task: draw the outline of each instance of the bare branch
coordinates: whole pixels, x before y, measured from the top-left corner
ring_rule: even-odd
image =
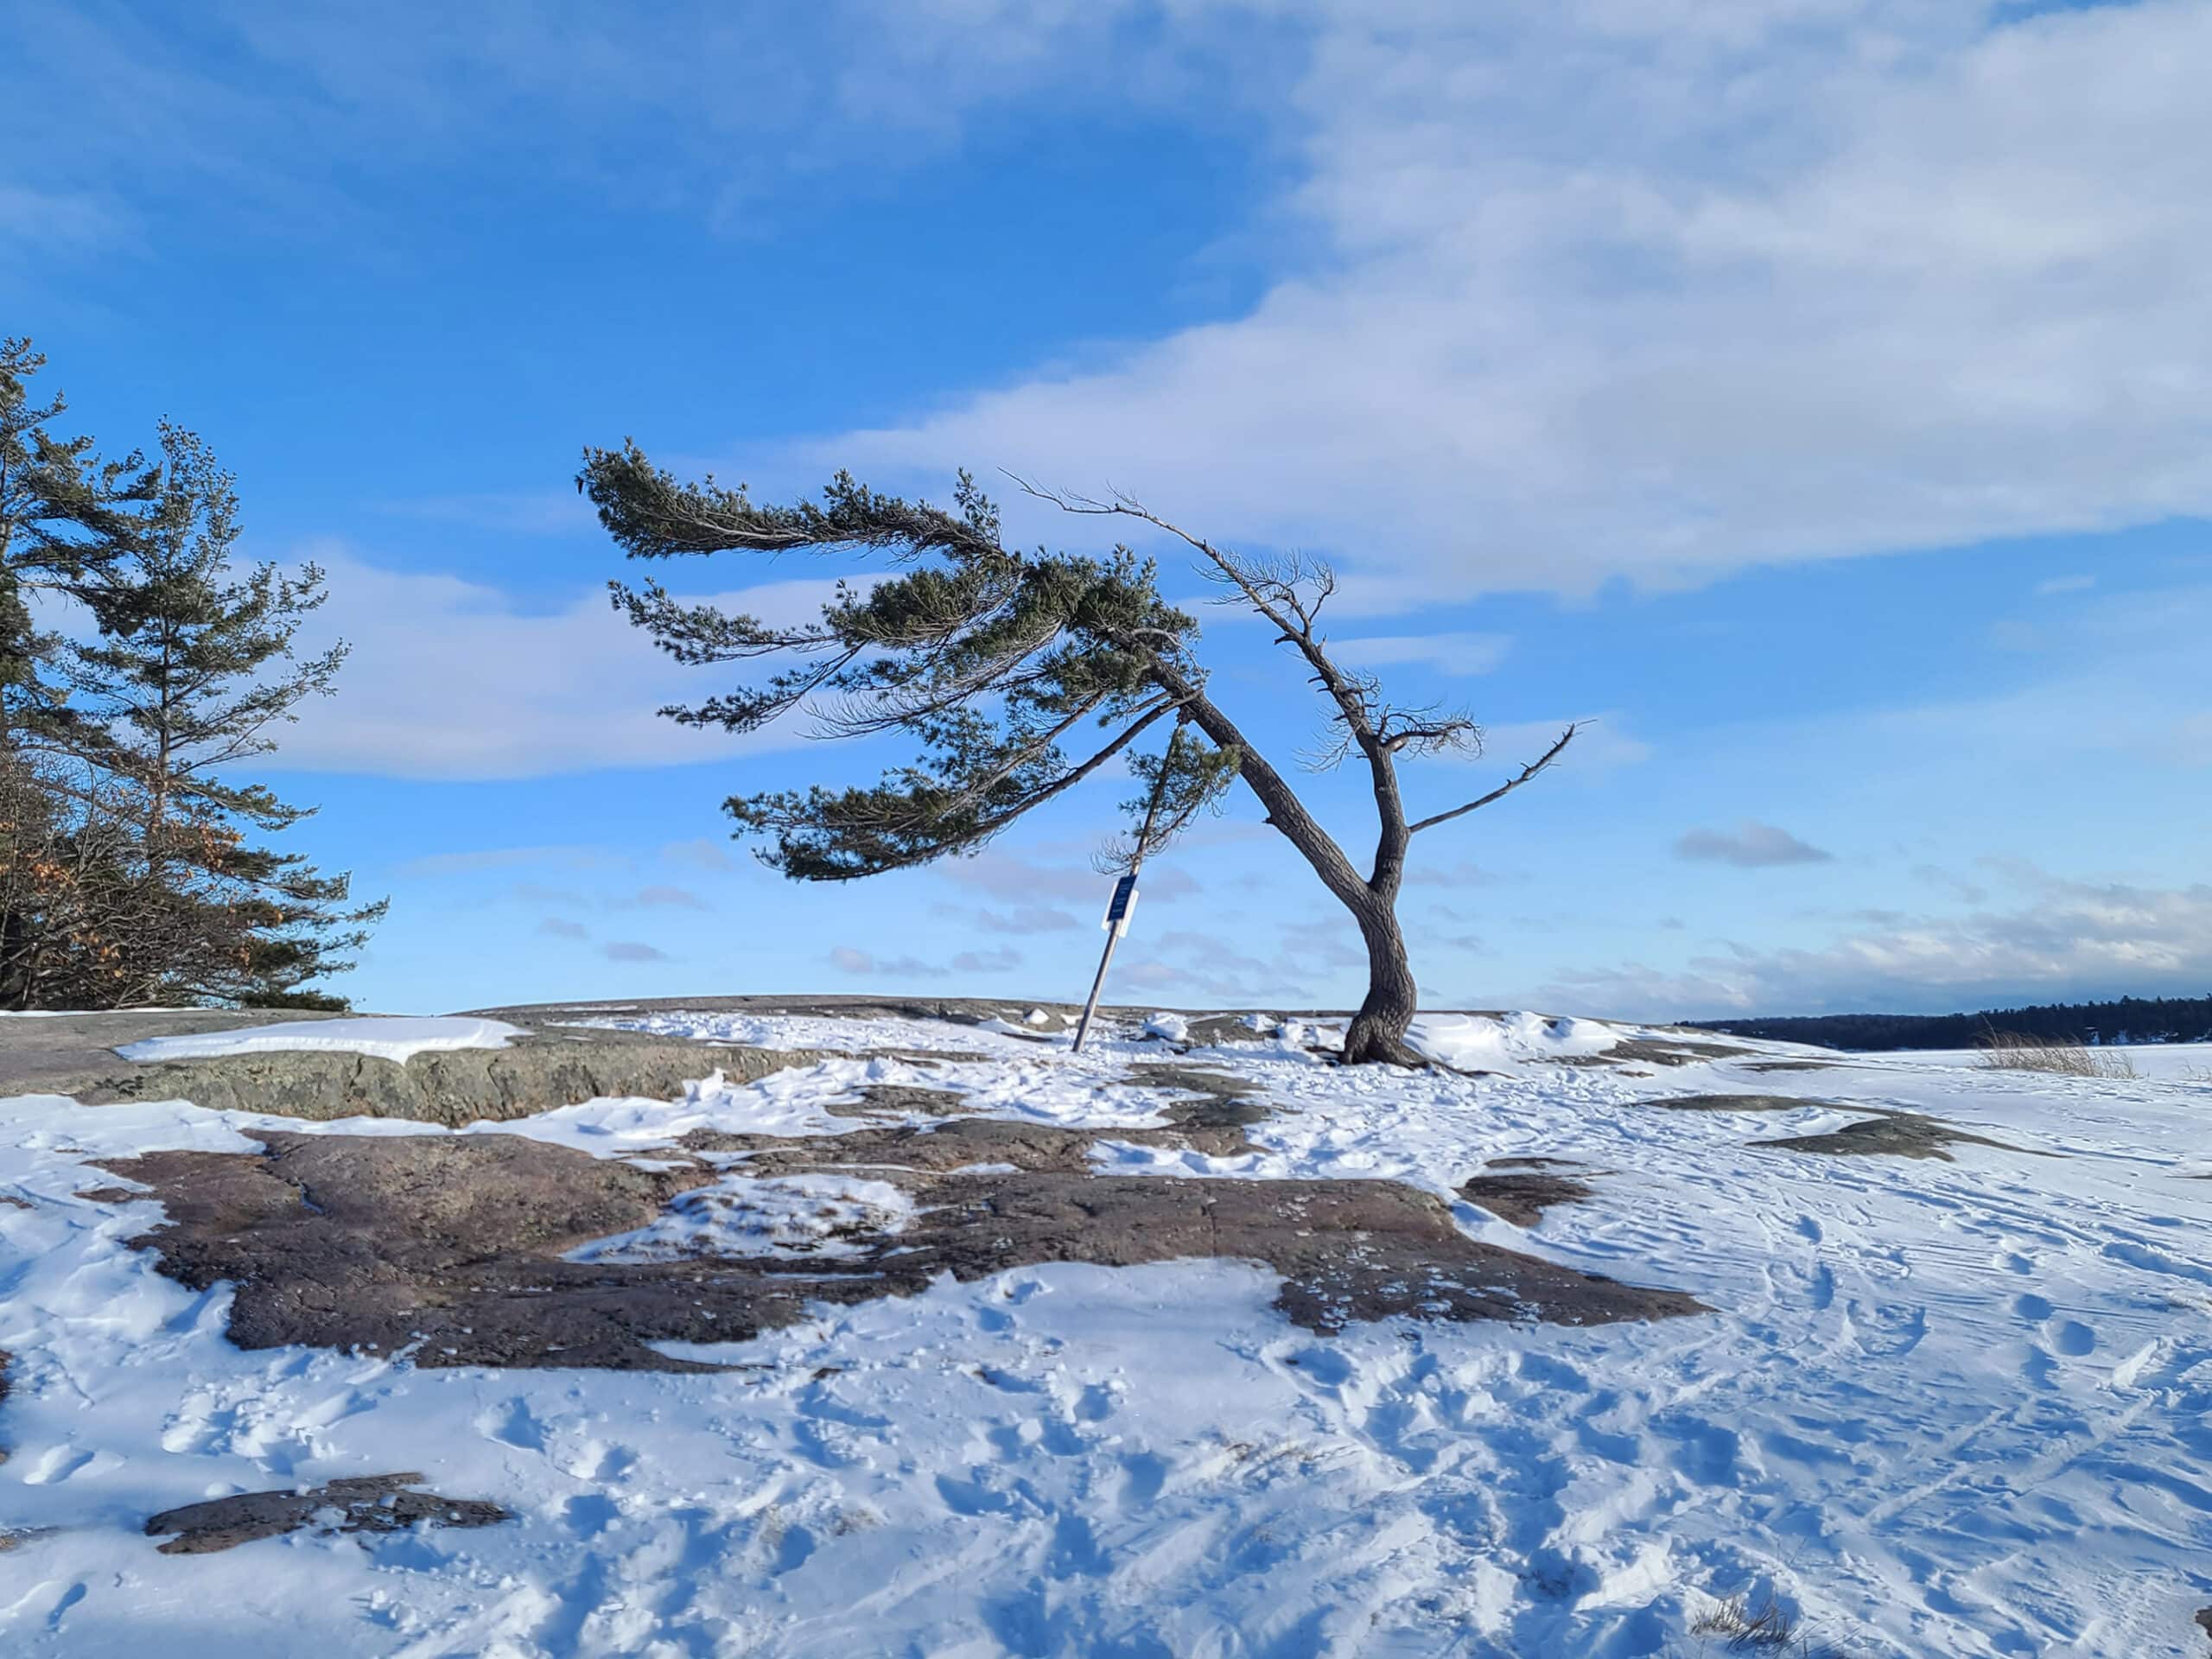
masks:
[[[1538,760],[1525,766],[1518,775],[1489,793],[1455,809],[1425,818],[1410,825],[1408,833],[1413,834],[1461,817],[1502,798],[1529,782],[1549,767],[1563,753],[1586,721],[1570,724],[1558,739]]]

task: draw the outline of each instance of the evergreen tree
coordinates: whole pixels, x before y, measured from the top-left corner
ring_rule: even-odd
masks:
[[[154,475],[140,454],[102,462],[86,437],[60,437],[53,425],[67,407],[61,396],[35,399],[31,385],[45,361],[23,338],[0,339],[0,1007],[23,1007],[48,992],[84,1001],[97,995],[80,970],[112,959],[116,861],[118,785],[99,768],[109,747],[105,729],[71,704],[66,669],[71,645],[57,631],[36,625],[34,601],[67,603],[118,556],[118,533],[149,495]]]
[[[157,482],[116,530],[112,550],[79,588],[98,625],[99,639],[75,650],[67,676],[88,716],[99,719],[111,746],[102,765],[124,785],[137,842],[140,902],[124,946],[127,966],[120,1001],[172,995],[263,1002],[297,999],[303,982],[344,969],[385,904],[352,905],[346,875],[323,876],[301,857],[255,844],[310,815],[261,785],[232,783],[230,769],[274,749],[273,732],[307,696],[330,694],[346,646],[302,660],[292,649],[301,623],[325,601],[322,571],[310,563],[289,577],[266,563],[239,574],[232,559],[238,531],[234,481],[195,435],[164,423]]]
[[[65,647],[57,633],[36,626],[32,607],[35,594],[78,595],[118,555],[118,534],[131,512],[147,502],[156,476],[140,454],[111,462],[99,461],[88,437],[60,438],[50,429],[67,406],[60,395],[34,402],[30,384],[46,363],[26,338],[0,338],[0,740],[37,747],[86,741],[83,723],[73,717],[55,671]]]
[[[745,733],[803,706],[839,734],[905,734],[919,753],[872,787],[766,792],[725,804],[742,829],[767,836],[766,861],[798,880],[849,880],[976,849],[1024,814],[1082,782],[1165,721],[1185,739],[1136,768],[1164,804],[1135,859],[1155,849],[1239,779],[1349,914],[1368,950],[1370,988],[1345,1036],[1345,1060],[1421,1063],[1404,1040],[1417,991],[1395,910],[1413,838],[1503,798],[1550,766],[1575,735],[1570,726],[1547,752],[1480,798],[1414,819],[1400,790],[1400,758],[1447,750],[1479,751],[1480,728],[1465,715],[1391,703],[1376,679],[1337,664],[1318,625],[1335,576],[1318,561],[1255,559],[1193,537],[1125,499],[1109,504],[1050,497],[1065,509],[1137,519],[1181,540],[1224,598],[1265,620],[1320,698],[1328,726],[1323,763],[1355,760],[1368,771],[1378,822],[1376,853],[1363,870],[1210,691],[1195,620],[1161,599],[1154,565],[1121,548],[1105,560],[1006,547],[995,510],[963,474],[953,512],[875,493],[841,474],[817,503],[758,506],[742,488],[681,482],[630,446],[587,452],[577,483],[631,557],[806,550],[879,553],[901,569],[864,592],[843,588],[815,623],[786,628],[676,601],[657,584],[614,588],[615,603],[681,663],[714,665],[791,654],[799,665],[692,707],[664,710],[681,721]],[[1065,752],[1088,729],[1096,734],[1080,758]]]

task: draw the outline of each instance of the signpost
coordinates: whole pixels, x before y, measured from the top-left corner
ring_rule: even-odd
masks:
[[[1105,980],[1119,940],[1127,933],[1137,898],[1137,875],[1151,841],[1152,833],[1181,740],[1185,716],[1179,716],[1150,798],[1128,871],[1117,879],[1103,925],[1108,935],[1098,969],[1075,1033],[1071,1052],[1080,1053],[1095,1016]]]

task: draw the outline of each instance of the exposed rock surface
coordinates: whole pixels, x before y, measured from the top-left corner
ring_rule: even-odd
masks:
[[[1599,1052],[1584,1056],[1560,1056],[1558,1063],[1576,1065],[1608,1066],[1641,1065],[1678,1067],[1702,1061],[1735,1058],[1755,1052],[1738,1046],[1717,1043],[1707,1039],[1664,1034],[1655,1036],[1625,1037]]]
[[[1719,1094],[1711,1093],[1676,1096],[1655,1100],[1649,1103],[1670,1110],[1702,1111],[1741,1111],[1751,1112],[1786,1111],[1814,1107],[1829,1107],[1838,1109],[1848,1109],[1839,1103],[1793,1096],[1758,1094]]]
[[[2018,1152],[2021,1148],[1955,1127],[1923,1114],[1878,1109],[1861,1103],[1845,1103],[1802,1097],[1751,1094],[1705,1094],[1657,1100],[1649,1103],[1672,1110],[1772,1112],[1817,1108],[1860,1115],[1860,1120],[1834,1131],[1750,1142],[1755,1148],[1838,1155],[1883,1154],[1955,1162],[1947,1147],[1955,1144],[1974,1144]]]
[[[226,1550],[241,1544],[310,1528],[320,1535],[393,1532],[420,1524],[469,1528],[492,1525],[510,1518],[509,1511],[486,1500],[447,1498],[411,1489],[425,1478],[410,1472],[336,1479],[315,1489],[235,1494],[174,1509],[152,1516],[143,1529],[149,1537],[175,1534],[157,1547],[163,1554],[196,1554]]]
[[[1238,1078],[1162,1066],[1146,1081],[1184,1091],[1160,1127],[1100,1132],[976,1117],[790,1138],[693,1133],[681,1145],[696,1154],[749,1154],[736,1173],[755,1177],[853,1167],[906,1188],[921,1209],[905,1230],[866,1238],[861,1254],[832,1259],[765,1255],[587,1264],[563,1259],[580,1244],[644,1227],[677,1194],[722,1177],[706,1162],[652,1171],[517,1136],[266,1135],[264,1154],[159,1152],[104,1166],[155,1189],[169,1220],[139,1243],[160,1250],[163,1272],[197,1289],[232,1281],[232,1338],[250,1350],[289,1344],[411,1351],[416,1363],[712,1370],[658,1353],[650,1343],[735,1341],[802,1318],[809,1306],[916,1294],[944,1273],[963,1281],[1026,1264],[1065,1261],[1124,1267],[1182,1258],[1230,1257],[1262,1262],[1284,1276],[1278,1306],[1316,1331],[1399,1314],[1454,1319],[1529,1319],[1585,1325],[1700,1312],[1687,1294],[1622,1285],[1467,1239],[1433,1195],[1386,1181],[1186,1179],[1097,1175],[1089,1153],[1102,1139],[1180,1146],[1221,1156],[1250,1149],[1244,1129],[1264,1112]]]
[[[1911,1112],[1889,1112],[1823,1134],[1751,1142],[1753,1147],[1835,1155],[1883,1154],[1955,1162],[1948,1147],[1955,1144],[1973,1144],[2013,1151],[2023,1150],[2004,1142],[1955,1128],[1937,1119]]]
[[[967,1110],[967,1096],[956,1090],[936,1090],[915,1085],[873,1084],[860,1087],[855,1101],[830,1103],[823,1108],[830,1116],[861,1118],[880,1116],[951,1116]]]
[[[67,1090],[87,1103],[183,1098],[208,1109],[238,1109],[322,1121],[355,1116],[398,1118],[456,1127],[475,1121],[507,1121],[601,1096],[678,1097],[687,1084],[719,1070],[734,1081],[751,1081],[780,1070],[836,1057],[830,1052],[716,1046],[612,1031],[537,1032],[504,1048],[426,1052],[404,1062],[346,1052],[281,1050],[136,1066],[111,1056],[106,1070],[79,1079]]]
[[[1480,1173],[1467,1179],[1459,1188],[1460,1196],[1514,1225],[1527,1228],[1536,1224],[1545,1210],[1556,1205],[1582,1202],[1595,1196],[1595,1188],[1582,1179],[1536,1170],[1508,1170]]]
[[[115,1047],[156,1037],[184,1035],[328,1017],[325,1014],[295,1011],[187,1009],[183,1010],[120,1010],[0,1020],[0,1096],[40,1093],[73,1093],[74,1086],[103,1076],[124,1074],[137,1069],[114,1053]]]

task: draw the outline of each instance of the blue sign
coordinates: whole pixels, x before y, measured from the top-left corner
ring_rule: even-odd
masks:
[[[1105,925],[1110,926],[1124,922],[1135,901],[1136,877],[1133,874],[1126,874],[1118,879],[1105,918]]]

